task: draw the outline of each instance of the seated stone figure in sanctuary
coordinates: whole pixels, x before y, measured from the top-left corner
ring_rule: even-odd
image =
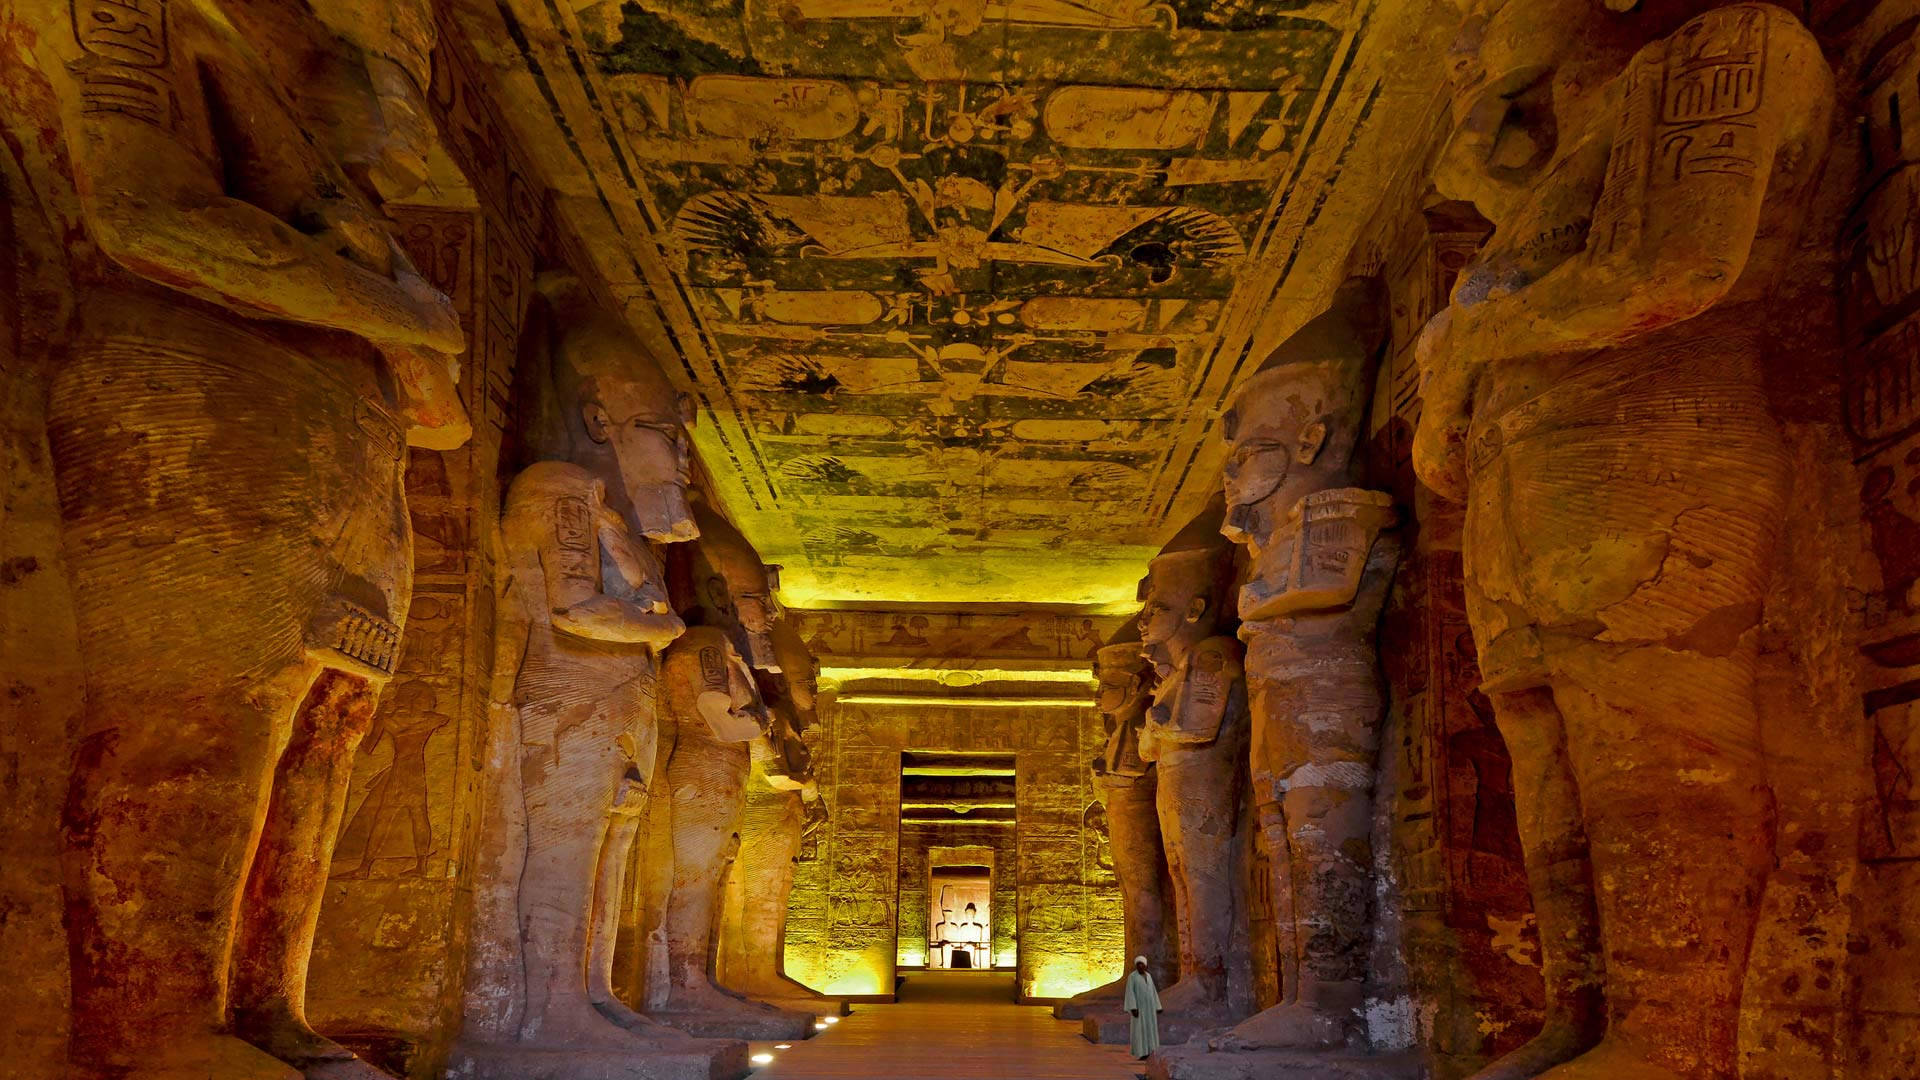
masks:
[[[419,141],[433,20],[425,3],[397,3],[382,17],[296,1],[129,3],[28,4],[6,17],[34,50],[35,70],[9,70],[9,93],[37,80],[58,106],[43,131],[65,151],[43,193],[78,216],[68,224],[75,317],[52,370],[46,416],[86,682],[64,822],[73,1076],[177,1080],[283,1080],[302,1071],[342,1078],[383,1075],[310,1029],[303,1015],[307,964],[352,757],[397,660],[413,565],[403,481],[408,446],[444,449],[462,444],[470,428],[454,386],[464,339],[455,310],[399,254],[380,202],[407,192],[427,151]],[[282,89],[304,77],[313,92],[293,102]]]
[[[1497,228],[1418,343],[1425,401],[1413,463],[1434,490],[1465,500],[1466,601],[1489,696],[1509,751],[1547,984],[1547,1025],[1539,1037],[1479,1075],[1482,1080],[1721,1080],[1735,1076],[1742,987],[1772,853],[1773,800],[1762,769],[1755,679],[1760,617],[1786,506],[1790,466],[1760,378],[1764,305],[1797,235],[1806,194],[1823,161],[1835,90],[1818,42],[1786,9],[1757,3],[1700,8],[1656,1],[1621,15],[1584,0],[1479,5],[1454,47],[1455,132],[1436,176],[1443,195],[1471,201]]]
[[[1385,702],[1375,644],[1376,627],[1401,553],[1390,496],[1355,486],[1358,470],[1355,452],[1366,418],[1375,361],[1385,337],[1388,307],[1382,281],[1358,276],[1340,286],[1329,309],[1284,341],[1234,393],[1222,423],[1230,454],[1225,469],[1226,535],[1249,548],[1252,568],[1238,599],[1252,715],[1251,766],[1260,842],[1269,861],[1282,1000],[1211,1042],[1215,1049],[1368,1049],[1365,1009],[1374,922],[1373,796]]]
[[[538,1072],[555,1080],[624,1076],[622,1063],[646,1053],[654,1064],[646,1077],[705,1078],[712,1068],[744,1061],[745,1046],[701,1044],[627,1009],[611,994],[612,939],[626,866],[646,807],[659,737],[655,702],[659,654],[683,634],[684,625],[669,604],[662,564],[647,541],[687,540],[694,532],[683,493],[690,412],[632,333],[569,274],[548,274],[539,279],[535,309],[523,341],[523,376],[536,387],[529,442],[538,460],[518,473],[508,490],[501,528],[508,584],[498,631],[501,706],[507,717],[489,800],[464,1033],[453,1060],[463,1075],[508,1080]]]

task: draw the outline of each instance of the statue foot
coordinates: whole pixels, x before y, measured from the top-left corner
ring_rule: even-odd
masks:
[[[1680,1074],[1650,1061],[1646,1049],[1628,1040],[1610,1036],[1590,1051],[1564,1064],[1539,1074],[1537,1080],[1683,1080]]]
[[[756,1015],[774,1015],[783,1011],[773,1006],[732,994],[710,984],[699,984],[685,987],[677,986],[672,989],[663,1013],[686,1013],[699,1012]]]
[[[1223,1024],[1231,1021],[1226,1017],[1227,1005],[1224,987],[1217,993],[1212,992],[1200,979],[1188,977],[1171,988],[1159,992],[1163,1014],[1179,1014],[1197,1017],[1221,1015]]]
[[[581,1001],[551,1005],[537,1023],[530,1022],[523,1025],[523,1042],[529,1045],[631,1054],[637,1051],[662,1049],[648,1038],[630,1031],[610,1019],[594,1006]]]
[[[594,1007],[606,1020],[636,1037],[659,1045],[662,1049],[690,1044],[695,1040],[678,1030],[642,1015],[616,999],[593,1001]]]
[[[234,1010],[233,1023],[236,1035],[255,1047],[311,1075],[316,1068],[336,1064],[359,1064],[364,1071],[361,1075],[384,1077],[384,1073],[362,1064],[350,1050],[314,1032],[308,1024],[283,1007],[278,1005],[256,1009]],[[342,1080],[357,1074],[342,1071],[339,1075]]]
[[[764,996],[775,996],[799,999],[810,999],[825,1002],[833,1002],[838,1000],[782,974],[779,978],[777,993]]]
[[[1596,1039],[1580,1032],[1570,1025],[1550,1022],[1540,1034],[1472,1076],[1468,1080],[1532,1080],[1553,1067],[1573,1060],[1595,1046]]]
[[[303,1080],[298,1070],[240,1039],[226,1035],[204,1034],[172,1037],[165,1043],[141,1052],[132,1062],[87,1064],[76,1062],[76,1076],[85,1080],[103,1080],[133,1075],[145,1080]]]
[[[1242,1022],[1230,1031],[1207,1039],[1208,1050],[1226,1052],[1283,1049],[1334,1050],[1365,1044],[1365,1034],[1351,1010],[1321,1010],[1298,1004],[1285,1004],[1272,1007]]]

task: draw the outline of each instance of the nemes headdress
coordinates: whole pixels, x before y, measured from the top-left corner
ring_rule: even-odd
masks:
[[[1326,418],[1337,439],[1345,435],[1347,446],[1333,449],[1347,455],[1363,422],[1376,362],[1389,332],[1389,302],[1384,282],[1375,275],[1356,275],[1341,283],[1327,309],[1312,319],[1270,352],[1252,375],[1236,388],[1223,421],[1229,440],[1244,420],[1243,409],[1259,400],[1267,408],[1274,407],[1269,391],[1287,391],[1293,408],[1301,410],[1301,423]]]

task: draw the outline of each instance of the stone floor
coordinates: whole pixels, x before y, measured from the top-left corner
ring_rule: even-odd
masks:
[[[828,1080],[880,1078],[887,1080],[1131,1080],[1145,1073],[1143,1065],[1128,1058],[1124,1047],[1091,1045],[1080,1036],[1078,1023],[1054,1020],[1047,1008],[1012,1004],[1012,975],[985,972],[909,974],[895,1005],[856,1004],[851,1015],[817,1037],[776,1053],[774,1063],[754,1072],[755,1080]]]

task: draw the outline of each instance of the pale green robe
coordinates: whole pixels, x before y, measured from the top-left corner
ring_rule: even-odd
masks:
[[[1159,1049],[1158,1016],[1161,1004],[1151,976],[1137,968],[1128,975],[1124,993],[1124,1006],[1130,1014],[1130,1049],[1134,1058],[1144,1058]]]

